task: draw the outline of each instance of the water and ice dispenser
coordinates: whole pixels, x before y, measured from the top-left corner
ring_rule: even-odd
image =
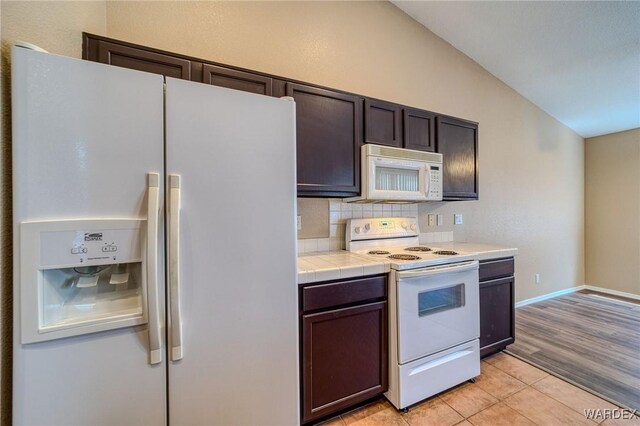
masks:
[[[21,337],[22,343],[31,343],[146,323],[146,274],[144,260],[145,220],[116,219],[112,220],[64,220],[21,223],[20,231]]]

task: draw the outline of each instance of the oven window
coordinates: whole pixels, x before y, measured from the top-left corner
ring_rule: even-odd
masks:
[[[419,316],[421,317],[464,306],[465,302],[464,297],[464,284],[461,283],[456,285],[449,287],[426,291],[418,294],[418,298]]]
[[[419,171],[406,169],[383,167],[376,167],[375,186],[376,190],[401,191],[408,191],[415,192],[419,191]]]

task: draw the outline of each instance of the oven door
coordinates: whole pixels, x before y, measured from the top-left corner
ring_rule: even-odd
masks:
[[[398,272],[396,276],[397,282],[398,359],[401,364],[432,354],[479,337],[479,299],[478,260]]]
[[[429,176],[427,163],[421,161],[417,161],[376,156],[367,156],[367,174],[366,178],[367,186],[367,199],[373,200],[423,201],[427,199],[427,195],[429,192]]]

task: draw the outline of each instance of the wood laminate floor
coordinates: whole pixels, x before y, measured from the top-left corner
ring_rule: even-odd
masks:
[[[466,383],[435,396],[412,407],[408,413],[399,412],[384,399],[333,418],[321,426],[456,426],[511,426],[515,425],[530,426],[571,426],[575,425],[594,426],[598,424],[605,426],[640,426],[640,418],[632,416],[630,412],[623,412],[616,406],[512,356],[505,353],[500,353],[489,357],[481,362],[481,374],[473,384]],[[596,415],[588,419],[584,410],[595,410]],[[625,419],[613,419],[624,415]]]
[[[516,342],[508,347],[508,352],[604,398],[626,407],[640,410],[640,303],[585,291],[539,302],[516,309]]]

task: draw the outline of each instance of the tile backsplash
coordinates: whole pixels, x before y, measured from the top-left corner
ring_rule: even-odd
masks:
[[[345,248],[345,238],[346,220],[353,218],[398,217],[418,217],[418,204],[365,204],[347,203],[343,202],[339,199],[329,199],[329,238],[310,238],[298,240],[298,253],[306,253],[335,250],[340,250]],[[426,243],[453,241],[453,231],[447,232],[429,232],[420,234],[420,243]]]

